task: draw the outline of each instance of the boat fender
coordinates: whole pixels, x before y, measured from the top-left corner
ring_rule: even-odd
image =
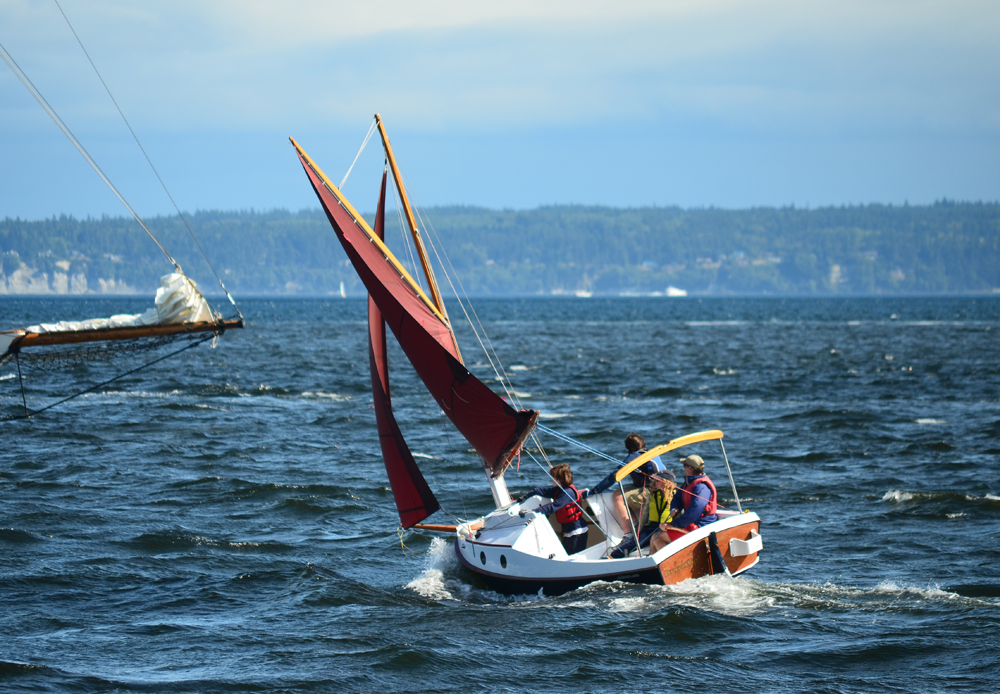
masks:
[[[732,575],[724,561],[722,553],[720,549],[716,532],[712,531],[709,535],[708,541],[709,545],[711,565],[711,574],[714,575],[724,573],[727,575]]]

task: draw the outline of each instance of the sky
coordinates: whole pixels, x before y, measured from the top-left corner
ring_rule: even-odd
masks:
[[[997,201],[1000,189],[1000,3],[974,0],[760,0],[564,1],[368,0],[361,2],[232,0],[58,0],[182,211],[317,208],[317,203],[287,138],[292,135],[336,183],[355,158],[376,111],[381,113],[411,193],[421,206],[462,205],[523,209],[552,204],[707,207],[810,206],[868,203],[925,204],[940,199]],[[0,5],[0,42],[142,216],[175,212],[53,0],[4,0]],[[5,64],[0,64],[0,217],[126,215],[126,211]],[[376,135],[362,154],[343,190],[358,209],[374,210],[383,160]]]

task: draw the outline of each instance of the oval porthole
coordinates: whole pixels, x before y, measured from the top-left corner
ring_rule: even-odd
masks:
[[[481,552],[480,555],[480,559],[482,564],[485,565],[486,563],[486,557],[484,552]]]
[[[507,561],[505,555],[501,555],[500,560],[500,564],[502,568],[506,568],[507,564]]]

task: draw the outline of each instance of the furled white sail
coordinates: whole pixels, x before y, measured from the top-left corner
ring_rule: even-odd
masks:
[[[65,321],[29,326],[25,331],[32,333],[70,332],[74,331],[157,325],[169,325],[198,322],[211,322],[217,320],[208,304],[192,280],[182,273],[171,273],[161,277],[160,284],[155,297],[155,308],[151,308],[140,314],[120,314],[105,318],[97,318],[81,321]]]

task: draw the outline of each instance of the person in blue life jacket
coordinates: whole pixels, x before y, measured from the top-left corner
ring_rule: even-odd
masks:
[[[573,474],[569,464],[562,463],[551,468],[550,475],[557,486],[536,487],[518,499],[519,503],[532,496],[554,499],[551,503],[529,511],[521,510],[518,515],[524,517],[532,514],[546,516],[555,513],[557,521],[562,524],[561,541],[567,554],[574,554],[586,548],[588,536],[588,526],[582,510],[582,495],[573,484]]]
[[[676,478],[672,470],[665,470],[651,475],[648,480],[651,491],[650,497],[645,516],[645,521],[639,531],[639,548],[644,547],[652,541],[650,553],[655,553],[655,544],[669,522],[672,514],[671,503],[676,491]],[[615,559],[624,557],[635,548],[635,541],[630,539],[620,544],[609,553],[608,558]],[[665,540],[660,546],[665,546]]]
[[[703,526],[718,520],[716,512],[718,507],[717,492],[714,484],[706,474],[704,461],[699,455],[691,455],[680,460],[685,472],[685,483],[674,497],[671,506],[672,519],[667,525],[666,531],[655,540],[650,549],[655,552],[667,543]]]
[[[629,475],[631,489],[625,492],[624,498],[614,476],[623,467],[646,452],[646,445],[644,439],[640,434],[632,432],[624,440],[627,455],[616,469],[591,489],[582,491],[583,497],[599,494],[612,487],[616,487],[612,499],[618,522],[624,534],[623,543],[634,539],[631,530],[634,524],[638,524],[640,511],[648,504],[652,488],[647,481],[649,476],[666,469],[658,455],[642,465]]]

